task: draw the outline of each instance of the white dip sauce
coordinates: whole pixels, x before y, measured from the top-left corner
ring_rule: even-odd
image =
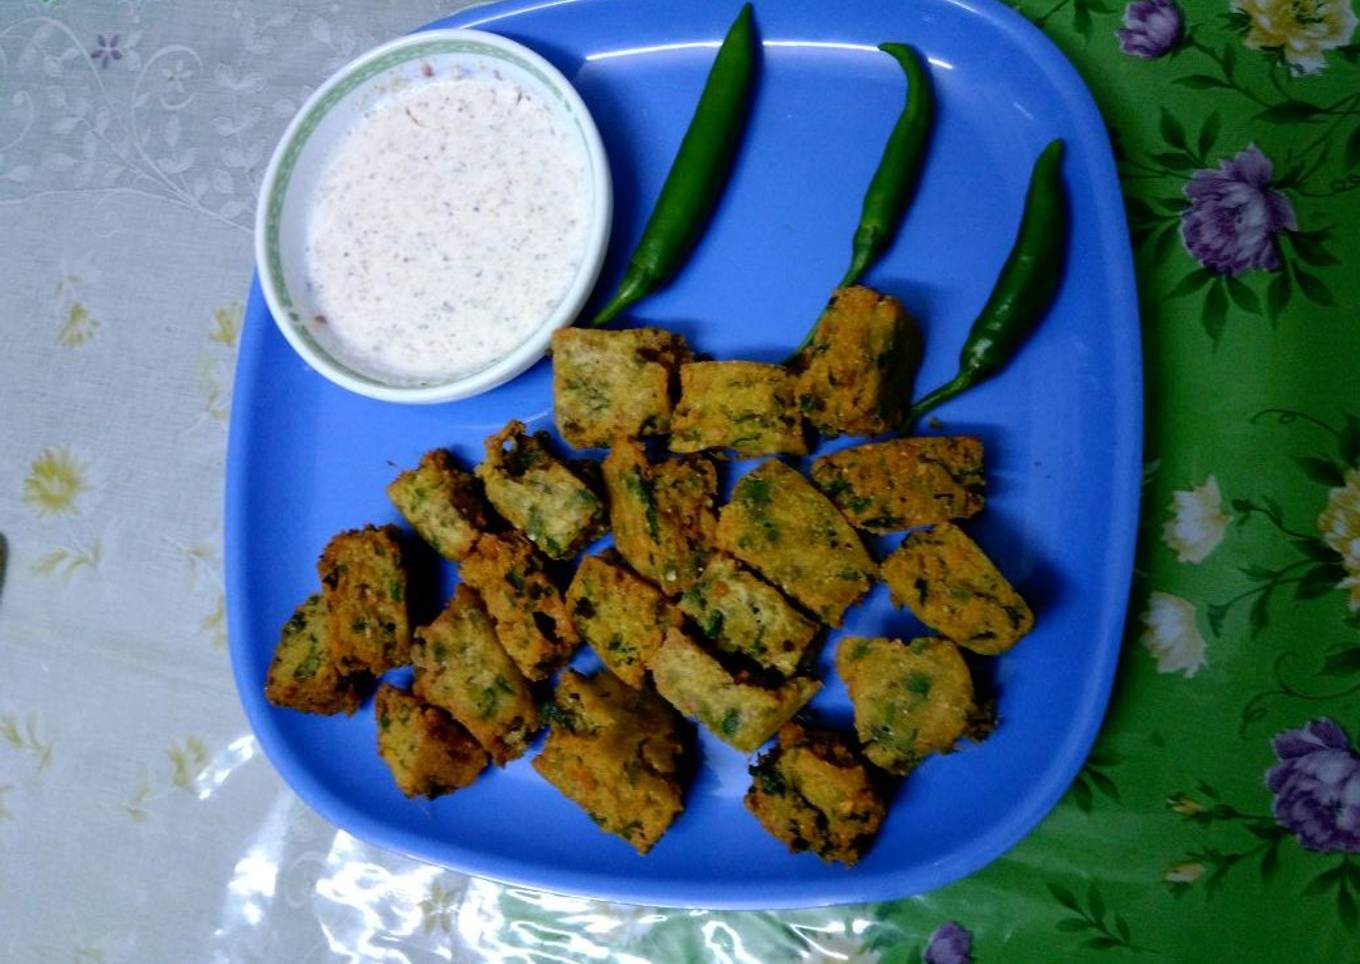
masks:
[[[308,229],[307,268],[319,315],[311,320],[311,330],[332,353],[351,367],[385,381],[404,384],[442,382],[473,373],[500,359],[536,331],[564,296],[579,266],[591,203],[584,151],[577,137],[533,94],[497,74],[469,74],[426,80],[375,102],[342,138],[321,176]]]

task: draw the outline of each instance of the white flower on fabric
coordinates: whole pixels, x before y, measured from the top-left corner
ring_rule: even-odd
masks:
[[[1195,862],[1187,862],[1174,865],[1165,872],[1163,879],[1168,883],[1190,885],[1194,883],[1201,877],[1205,870],[1205,866],[1201,863]]]
[[[1204,808],[1200,803],[1184,793],[1179,793],[1167,800],[1168,807],[1175,812],[1184,816],[1191,816],[1203,812]]]
[[[1206,661],[1205,653],[1206,643],[1198,628],[1193,604],[1178,596],[1162,592],[1152,592],[1149,598],[1148,605],[1141,618],[1146,628],[1140,640],[1156,660],[1158,673],[1182,672],[1187,678],[1194,676]]]
[[[1360,610],[1360,468],[1347,470],[1344,476],[1345,486],[1330,489],[1327,505],[1317,519],[1317,526],[1320,534],[1327,545],[1341,555],[1346,575],[1336,588],[1349,590],[1349,609]]]
[[[1192,489],[1172,492],[1171,518],[1163,526],[1163,542],[1176,553],[1178,561],[1199,564],[1222,542],[1231,519],[1222,509],[1220,491],[1215,477],[1211,474],[1202,485]]]
[[[1326,65],[1324,52],[1348,44],[1358,22],[1350,0],[1232,0],[1232,7],[1241,14],[1245,25],[1244,46],[1250,49],[1277,51],[1295,71],[1308,74],[1320,72]]]

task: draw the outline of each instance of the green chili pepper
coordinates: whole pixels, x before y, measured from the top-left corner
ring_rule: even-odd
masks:
[[[707,220],[723,186],[743,130],[756,56],[751,3],[747,3],[733,22],[717,54],[692,119],[647,224],[613,297],[588,324],[593,327],[603,326],[628,307],[660,287],[680,267]]]
[[[953,379],[914,403],[903,420],[900,430],[905,431],[923,414],[1002,370],[1047,311],[1059,285],[1068,239],[1068,208],[1062,182],[1063,140],[1050,141],[1036,160],[1029,183],[1023,214],[1016,240],[989,298],[969,332],[961,352],[959,371]]]
[[[915,193],[925,152],[934,123],[935,103],[928,72],[921,58],[914,49],[904,43],[882,43],[878,49],[892,56],[904,70],[908,86],[906,103],[886,143],[878,165],[863,200],[860,220],[853,238],[851,263],[838,287],[854,285],[863,273],[889,246]],[[810,342],[816,329],[815,322],[798,347],[799,352]]]
[[[902,43],[882,43],[878,49],[890,55],[899,63],[906,75],[908,85],[907,102],[892,131],[864,198],[860,220],[853,239],[851,263],[839,286],[844,287],[855,284],[866,269],[888,247],[915,192],[925,151],[933,124],[935,108],[933,93],[925,65],[914,49]]]

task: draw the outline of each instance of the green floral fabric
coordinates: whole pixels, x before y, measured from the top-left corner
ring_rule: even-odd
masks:
[[[1132,4],[1123,9],[1106,0],[1025,0],[1017,9],[1044,28],[1078,66],[1105,114],[1117,150],[1140,286],[1147,395],[1146,463],[1141,541],[1125,649],[1112,705],[1096,748],[1061,805],[1029,838],[990,868],[925,898],[872,907],[868,944],[890,960],[931,959],[927,934],[943,919],[968,929],[974,960],[1024,961],[1129,958],[1239,961],[1348,960],[1360,945],[1360,711],[1360,244],[1360,46],[1353,42],[1356,18],[1347,3],[1276,0]],[[1152,24],[1167,7],[1181,20],[1179,31]],[[1131,55],[1120,27],[1151,41]]]
[[[1071,57],[1096,95],[1116,146],[1140,281],[1148,408],[1142,534],[1123,658],[1109,714],[1095,750],[1059,807],[1013,851],[975,875],[928,895],[875,905],[774,913],[662,911],[546,895],[479,881],[370,848],[321,821],[279,784],[241,718],[226,666],[218,518],[231,371],[251,261],[250,210],[269,146],[314,83],[357,51],[449,11],[441,0],[166,3],[155,0],[18,0],[0,10],[0,262],[15,269],[0,290],[8,350],[0,354],[5,417],[0,426],[0,664],[0,877],[6,908],[0,960],[489,960],[1021,962],[1124,960],[1271,962],[1356,960],[1360,939],[1360,248],[1360,49],[1352,0],[1025,0],[1016,5]]]

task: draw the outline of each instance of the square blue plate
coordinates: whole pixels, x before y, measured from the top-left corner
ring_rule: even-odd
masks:
[[[1118,184],[1105,130],[1088,90],[1057,49],[1020,16],[990,0],[926,0],[890,5],[864,2],[781,2],[757,6],[763,60],[748,133],[720,208],[680,278],[633,313],[633,321],[675,328],[716,357],[778,361],[799,341],[844,269],[864,189],[904,98],[901,70],[873,47],[886,39],[909,42],[928,55],[940,105],[937,128],[918,196],[893,249],[865,280],[903,300],[924,326],[927,348],[918,388],[933,386],[951,375],[966,328],[986,298],[1014,235],[1032,161],[1049,138],[1065,137],[1073,225],[1070,261],[1054,310],[1008,371],[937,412],[946,433],[975,433],[986,442],[990,504],[968,528],[1034,605],[1039,627],[1014,650],[980,666],[997,696],[1000,724],[989,740],[928,761],[900,788],[876,847],[852,870],[788,852],[742,809],[749,759],[703,735],[686,811],[647,858],[600,830],[521,759],[452,797],[415,802],[402,798],[377,754],[371,706],[351,718],[322,718],[271,708],[262,697],[263,679],[281,624],[316,584],[313,562],[331,534],[367,522],[397,521],[383,486],[430,447],[448,446],[470,465],[480,459],[481,439],[513,417],[551,428],[551,376],[549,363],[480,398],[428,408],[394,406],[348,394],[307,369],[277,333],[258,292],[252,289],[238,367],[229,449],[226,530],[231,652],[242,701],[261,744],[284,778],[321,814],[362,839],[454,869],[543,889],[653,905],[772,908],[887,899],[929,890],[976,870],[1016,843],[1056,803],[1083,761],[1104,713],[1120,644],[1136,527],[1141,437],[1141,372],[1134,282]],[[616,190],[614,245],[598,294],[612,287],[647,216],[736,3],[568,1],[477,7],[440,24],[498,31],[545,54],[579,88],[606,139]],[[888,603],[882,586],[851,613],[845,632],[912,637],[924,629]],[[827,720],[848,723],[848,703],[832,668],[834,633],[819,667],[828,684],[813,705]]]

